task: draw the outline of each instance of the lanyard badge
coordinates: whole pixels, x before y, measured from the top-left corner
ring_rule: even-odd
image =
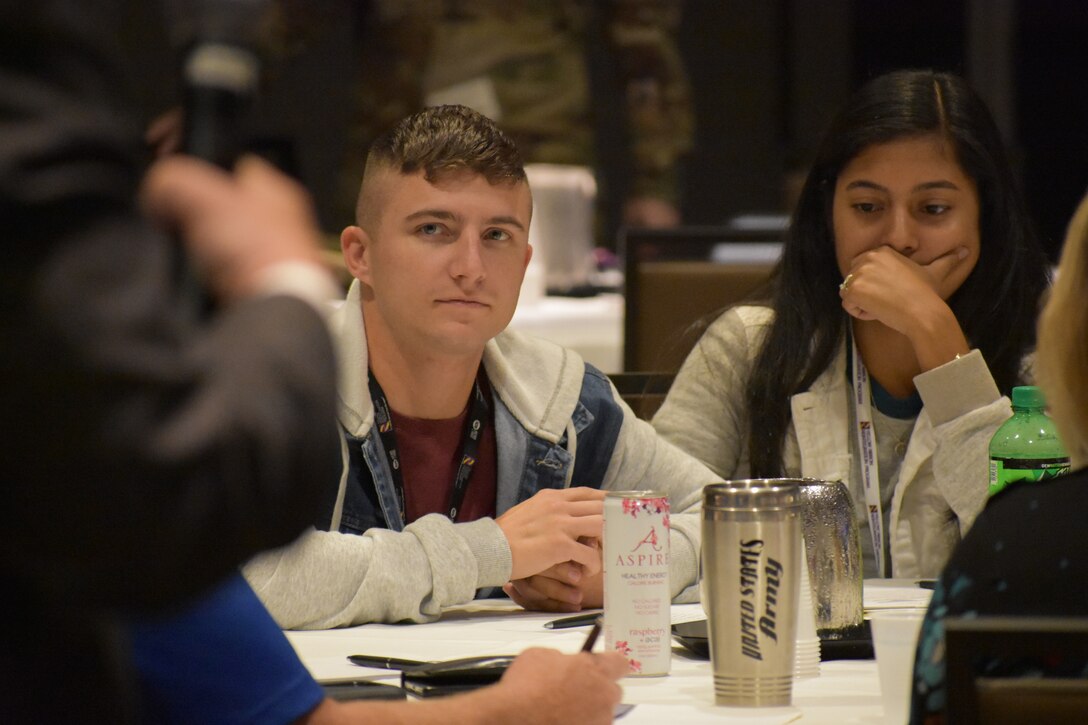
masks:
[[[873,425],[871,387],[869,377],[856,344],[851,340],[854,379],[852,392],[856,415],[856,432],[861,472],[870,531],[879,577],[886,577],[887,565],[885,557],[882,504],[880,493],[880,483],[875,432]]]
[[[477,379],[474,386],[468,421],[464,431],[460,460],[453,484],[448,514],[451,521],[455,521],[464,499],[472,472],[476,463],[479,445],[489,414],[489,405]],[[369,388],[375,411],[375,424],[387,456],[401,520],[407,522],[403,476],[390,407],[383,391],[372,373],[368,370]]]

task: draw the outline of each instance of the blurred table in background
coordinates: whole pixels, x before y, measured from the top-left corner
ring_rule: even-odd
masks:
[[[622,372],[624,299],[619,293],[605,293],[583,298],[544,296],[518,306],[509,328],[558,343],[577,352],[588,362],[606,373]]]

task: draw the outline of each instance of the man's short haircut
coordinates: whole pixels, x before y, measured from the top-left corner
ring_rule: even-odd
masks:
[[[522,158],[513,141],[489,118],[467,107],[459,105],[443,105],[428,108],[404,119],[374,142],[368,154],[367,167],[375,165],[395,168],[403,174],[413,174],[422,170],[427,180],[431,183],[446,173],[467,170],[483,176],[492,184],[520,182],[526,178]]]
[[[357,219],[362,225],[364,217],[364,197],[368,196],[368,184],[378,172],[391,170],[406,175],[422,172],[428,182],[433,183],[445,176],[462,172],[470,172],[482,176],[492,185],[513,185],[527,180],[521,155],[513,141],[489,118],[463,105],[442,105],[427,108],[402,120],[373,143],[368,153],[357,208]],[[371,217],[374,210],[367,209]]]

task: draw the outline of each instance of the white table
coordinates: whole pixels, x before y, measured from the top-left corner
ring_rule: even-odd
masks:
[[[481,600],[448,610],[440,621],[423,625],[396,625],[374,624],[338,630],[287,633],[289,639],[315,678],[322,681],[370,679],[397,682],[400,673],[360,667],[348,663],[345,656],[355,653],[425,660],[493,654],[515,654],[529,647],[544,646],[571,653],[579,651],[587,632],[586,627],[551,631],[542,626],[555,615],[525,612],[508,600]],[[721,708],[714,705],[710,662],[692,656],[678,645],[674,649],[671,674],[667,677],[623,679],[624,701],[637,706],[621,720],[623,724],[725,722],[771,724],[794,722],[834,725],[882,722],[882,708],[875,661],[835,661],[822,663],[820,677],[795,682],[793,707],[764,709]],[[866,582],[866,607],[924,607],[930,593],[910,581]],[[699,605],[674,605],[674,620],[693,619],[691,608]]]

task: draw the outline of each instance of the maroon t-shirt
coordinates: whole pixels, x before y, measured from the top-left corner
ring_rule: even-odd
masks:
[[[391,410],[405,491],[406,524],[430,513],[448,515],[454,480],[460,463],[470,406],[466,403],[465,409],[455,418],[438,420],[407,417]],[[464,500],[456,518],[460,523],[495,516],[497,462],[493,415],[489,412],[477,453],[477,461],[468,482]],[[482,391],[489,401],[492,394],[485,381],[481,380]]]

